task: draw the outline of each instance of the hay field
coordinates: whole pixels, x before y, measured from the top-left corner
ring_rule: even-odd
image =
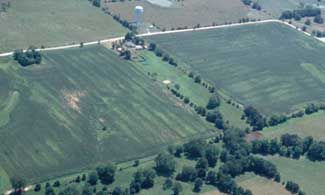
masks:
[[[318,140],[325,140],[325,129],[324,125],[325,117],[325,113],[322,111],[319,112],[311,115],[307,115],[302,118],[292,119],[283,124],[278,125],[278,126],[266,128],[261,132],[265,138],[269,139],[274,138],[280,138],[283,134],[287,133],[292,134],[296,134],[302,137],[311,136],[315,139]]]
[[[290,195],[291,193],[286,190],[284,186],[283,186],[279,183],[275,182],[264,177],[258,176],[252,173],[247,173],[245,174],[237,177],[236,180],[239,186],[243,187],[243,188],[251,190],[254,195],[280,195],[278,194],[285,195]]]
[[[299,185],[306,194],[325,194],[324,178],[325,176],[325,164],[322,162],[313,162],[307,159],[296,160],[284,157],[273,156],[269,156],[265,158],[275,164],[281,175],[281,181],[287,181],[289,180],[294,181],[299,184]]]

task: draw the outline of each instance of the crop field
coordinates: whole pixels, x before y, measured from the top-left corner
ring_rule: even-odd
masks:
[[[240,176],[236,178],[236,182],[242,187],[246,189],[251,189],[252,193],[258,195],[262,194],[269,195],[280,195],[278,194],[284,195],[288,195],[292,194],[288,192],[285,188],[285,187],[280,184],[276,182],[260,176],[251,173],[247,173],[245,174]]]
[[[103,162],[110,160],[119,162],[149,155],[158,152],[168,144],[199,136],[207,136],[214,133],[214,128],[190,110],[185,108],[183,104],[170,95],[130,63],[121,59],[115,54],[100,45],[78,49],[62,50],[45,53],[42,64],[22,68],[7,58],[0,61],[0,98],[1,102],[0,111],[0,166],[11,176],[18,174],[31,182],[53,177],[91,167]]]
[[[296,134],[302,137],[311,136],[315,139],[318,140],[325,140],[325,127],[324,129],[325,114],[324,112],[320,112],[315,114],[304,116],[303,118],[291,119],[285,123],[274,127],[266,128],[261,132],[265,138],[271,139],[272,138],[280,138],[283,134],[287,133],[292,134]]]
[[[322,162],[313,162],[307,159],[294,160],[289,158],[274,156],[269,156],[265,158],[275,164],[281,175],[281,181],[286,181],[290,180],[295,182],[299,184],[299,185],[303,190],[306,194],[325,194],[324,178],[325,176],[325,164]]]
[[[159,35],[147,37],[150,42],[156,42],[159,46],[177,59],[184,62],[195,72],[201,75],[202,78],[214,84],[220,92],[245,105],[253,105],[264,114],[269,115],[279,113],[289,113],[311,102],[325,101],[325,85],[324,81],[325,75],[325,44],[303,34],[283,24],[272,22],[273,23],[256,24],[226,28],[201,31],[197,31]]]
[[[153,4],[146,1],[128,1],[112,3],[108,3],[107,7],[112,14],[121,16],[122,18],[132,22],[133,14],[133,10],[136,5],[141,5],[144,9],[143,22],[154,24],[163,29],[163,28],[170,29],[170,28],[185,27],[185,26],[192,27],[198,24],[202,25],[210,25],[214,22],[218,24],[223,24],[226,22],[238,22],[238,20],[247,16],[249,9],[242,4],[241,0],[199,0],[201,1],[193,0],[186,0],[169,7],[164,7]]]
[[[126,30],[109,16],[104,14],[100,9],[93,6],[86,0],[54,0],[56,1],[50,0],[11,0],[11,7],[5,12],[0,14],[0,52],[7,52],[19,48],[26,48],[32,45],[39,47],[44,46],[60,46],[64,44],[75,42],[95,41],[101,39],[113,37],[122,36],[126,33]]]

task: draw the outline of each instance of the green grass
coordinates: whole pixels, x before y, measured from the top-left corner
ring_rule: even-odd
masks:
[[[1,127],[7,124],[10,120],[10,115],[19,100],[19,92],[15,91],[13,91],[9,96],[7,101],[3,102],[2,107],[0,110],[0,127]]]
[[[86,0],[58,0],[54,1],[50,0],[12,0],[8,12],[0,16],[0,52],[11,51],[18,48],[26,48],[32,45],[39,47],[42,45],[47,46],[59,46],[65,44],[69,44],[73,42],[80,43],[78,42],[95,41],[102,39],[112,37],[122,36],[126,33],[126,29],[116,22],[109,16],[104,14],[101,9],[93,6]]]
[[[142,51],[137,54],[139,56],[135,63],[138,65],[139,69],[143,71],[145,75],[146,74],[150,73],[151,77],[158,82],[161,83],[166,80],[172,81],[171,82],[168,87],[172,87],[177,83],[180,87],[179,92],[185,96],[189,97],[191,101],[197,105],[205,107],[207,104],[209,99],[212,95],[205,87],[200,84],[194,82],[192,78],[189,78],[187,74],[186,65],[181,62],[178,63],[181,64],[177,67],[172,66],[165,62],[161,58],[154,56],[153,52],[147,51]],[[244,128],[248,125],[244,121],[240,119],[244,111],[240,108],[236,108],[236,107],[226,103],[226,102],[223,98],[220,104],[219,110],[223,115],[225,119],[229,121],[231,125]]]
[[[5,126],[0,127],[0,165],[10,176],[17,175],[27,178],[30,183],[80,171],[110,160],[120,162],[154,154],[170,144],[174,144],[192,138],[211,135],[217,133],[212,126],[188,109],[164,89],[136,68],[135,65],[119,58],[116,54],[101,46],[81,48],[44,53],[42,65],[34,65],[23,68],[8,59],[2,59],[5,68],[11,62],[10,68],[0,69],[1,78],[0,94],[1,100],[7,100],[14,91],[19,91],[19,99],[11,109],[9,121]]]
[[[111,190],[117,187],[128,188],[133,178],[133,174],[139,169],[153,168],[155,164],[154,161],[155,156],[151,156],[146,158],[140,159],[140,164],[136,167],[133,166],[134,162],[132,161],[126,162],[119,164],[115,177],[115,181],[111,184],[105,187]],[[80,173],[58,178],[41,183],[43,189],[39,192],[29,191],[26,195],[37,195],[44,194],[45,190],[44,189],[45,183],[50,182],[48,183],[53,184],[56,180],[60,180],[61,186],[58,188],[53,188],[58,192],[68,186],[73,186],[77,189],[81,191],[85,185],[85,181],[78,184],[74,183],[70,184],[72,180],[73,182],[78,175],[86,174],[86,175],[90,173],[90,171],[86,171]],[[158,195],[168,195],[172,194],[172,190],[163,190],[162,187],[164,182],[166,178],[158,175],[155,179],[155,184],[153,188],[147,190],[143,190],[138,194],[143,195],[151,195],[153,194]],[[180,172],[184,166],[195,166],[195,162],[182,157],[183,158],[175,158],[176,162],[176,169],[175,173]],[[198,194],[193,192],[193,183],[187,183],[181,182],[183,189],[181,195],[193,195]],[[203,185],[201,192],[203,193],[206,192],[215,191],[216,189],[214,186]],[[95,188],[99,191],[105,186],[100,183],[98,183]]]
[[[268,179],[264,177],[258,176],[252,173],[246,173],[243,175],[239,175],[241,176],[236,177],[236,182],[237,182],[239,186],[243,187],[244,189],[248,189],[252,191],[252,193],[257,195],[261,194],[274,195],[282,194],[280,195],[290,195],[290,193],[281,184],[274,181]]]
[[[304,159],[296,160],[283,157],[274,156],[270,156],[266,158],[275,164],[281,175],[281,180],[286,181],[290,180],[295,182],[299,184],[299,185],[306,194],[325,194],[324,178],[325,176],[325,164],[322,162],[314,162],[307,160],[309,159]]]
[[[325,71],[323,70],[318,69],[315,65],[311,64],[301,64],[302,67],[307,71],[314,77],[321,81],[321,82],[325,84]]]
[[[264,114],[269,115],[279,113],[288,113],[310,102],[323,101],[325,98],[325,92],[324,83],[316,76],[301,66],[303,64],[311,64],[318,70],[325,68],[324,44],[293,29],[285,25],[277,23],[268,23],[266,24],[255,24],[246,26],[191,32],[160,35],[147,37],[148,40],[158,43],[159,46],[174,56],[188,65],[205,79],[213,83],[220,91],[245,105],[253,105]]]
[[[285,123],[272,127],[266,128],[261,132],[265,138],[280,138],[283,134],[287,133],[292,134],[296,134],[302,137],[311,136],[315,139],[320,140],[325,140],[325,131],[324,127],[325,115],[324,111],[320,111],[320,112],[310,115],[306,115],[302,118],[291,119]]]
[[[1,193],[9,189],[11,189],[11,184],[9,178],[9,177],[5,171],[0,167],[0,193]]]

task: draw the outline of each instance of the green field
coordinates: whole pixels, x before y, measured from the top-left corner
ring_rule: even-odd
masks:
[[[281,180],[286,181],[290,180],[295,182],[299,184],[299,185],[306,194],[316,195],[321,194],[325,194],[324,178],[325,176],[325,163],[321,162],[313,162],[307,159],[294,160],[289,158],[274,156],[270,156],[266,158],[276,165],[281,175]]]
[[[73,42],[80,43],[78,42],[95,41],[101,39],[113,37],[122,36],[126,33],[126,29],[116,22],[109,16],[104,14],[100,9],[93,6],[86,0],[22,0],[11,0],[11,6],[6,13],[0,13],[0,52],[11,51],[18,48],[26,48],[32,45],[39,47],[44,46],[59,46],[65,44],[69,44]]]
[[[246,174],[239,176],[236,178],[236,182],[242,187],[246,189],[250,189],[254,195],[266,194],[269,195],[280,195],[278,194],[285,195],[290,195],[290,193],[281,184],[274,181],[268,179],[264,177],[258,176],[252,173],[246,173]]]
[[[188,138],[199,136],[206,136],[215,131],[213,127],[208,124],[189,109],[185,110],[183,105],[158,84],[153,82],[132,64],[119,58],[116,54],[101,46],[94,46],[78,49],[63,50],[44,53],[44,58],[42,64],[22,68],[9,59],[0,59],[0,77],[1,81],[0,92],[1,107],[0,146],[0,166],[11,176],[18,174],[32,182],[69,173],[94,166],[98,163],[110,160],[117,161],[122,161],[156,153],[168,144],[173,144]]]
[[[212,95],[208,90],[200,84],[193,82],[193,79],[188,77],[185,65],[180,62],[177,68],[168,64],[169,63],[165,62],[160,58],[155,56],[153,52],[145,51],[141,51],[138,55],[139,59],[135,61],[139,68],[144,71],[144,75],[150,73],[151,77],[158,82],[162,83],[163,81],[168,80],[170,81],[169,87],[173,87],[176,84],[180,86],[179,92],[185,96],[189,97],[191,101],[197,105],[205,107],[209,99]],[[221,98],[221,104],[219,110],[222,114],[225,120],[225,121],[229,121],[231,125],[241,128],[248,127],[244,120],[241,120],[241,115],[243,114],[243,110],[234,106],[227,104],[225,100]]]
[[[302,137],[311,136],[315,139],[318,140],[325,140],[325,129],[324,127],[325,115],[324,111],[319,111],[321,112],[310,115],[307,115],[302,118],[291,119],[285,123],[272,127],[266,128],[261,132],[265,138],[271,139],[272,138],[280,138],[283,134],[287,133],[292,134],[296,134]]]
[[[289,113],[311,102],[316,102],[325,100],[325,91],[323,79],[325,75],[325,56],[324,54],[325,44],[303,34],[285,25],[276,22],[264,24],[256,24],[218,29],[201,31],[169,34],[146,37],[149,41],[156,42],[159,46],[173,55],[179,60],[184,62],[205,79],[215,84],[219,91],[245,105],[253,105],[263,113],[267,115],[279,113]]]

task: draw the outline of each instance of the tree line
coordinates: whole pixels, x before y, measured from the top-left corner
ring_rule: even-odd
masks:
[[[316,8],[309,6],[307,6],[304,8],[291,11],[290,10],[284,11],[282,13],[280,17],[280,19],[293,19],[298,21],[305,17],[314,17],[314,22],[320,24],[324,23],[323,19],[321,15],[321,10],[320,8]]]
[[[271,126],[275,126],[285,122],[290,119],[293,118],[299,118],[304,116],[305,114],[308,115],[315,113],[321,110],[325,110],[325,105],[323,104],[315,104],[311,103],[313,104],[308,104],[303,110],[295,112],[290,115],[272,115],[272,116],[268,118],[261,114],[255,107],[251,106],[246,106],[244,109],[244,113],[241,119],[245,119],[248,124],[253,127],[253,131],[257,131],[261,130],[265,127]]]
[[[307,158],[312,161],[325,161],[325,141],[316,141],[310,136],[302,138],[295,134],[285,134],[281,136],[280,141],[276,139],[268,140],[256,140],[252,142],[252,151],[254,154],[271,155],[280,154],[278,155],[290,158],[299,159],[302,155],[306,155]]]

